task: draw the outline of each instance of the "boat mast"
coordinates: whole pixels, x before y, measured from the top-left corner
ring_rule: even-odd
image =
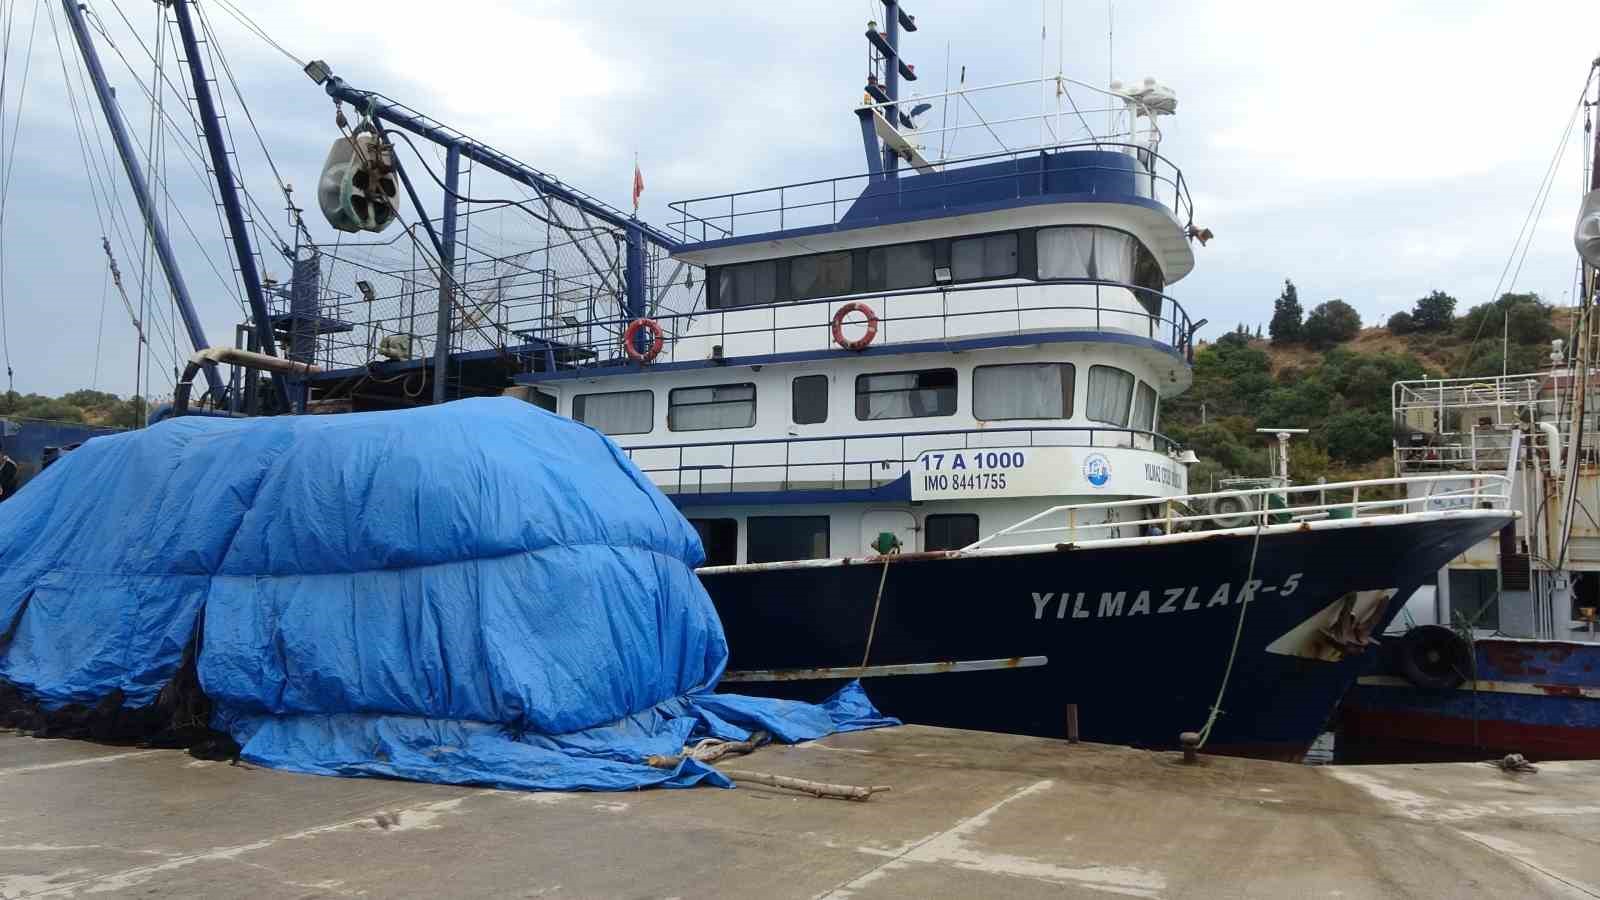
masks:
[[[259,351],[268,356],[276,356],[272,324],[253,251],[229,156],[189,9],[190,0],[170,0],[187,60],[197,107],[230,233],[236,260],[250,306]],[[280,409],[288,410],[288,396],[282,374],[274,373],[272,379]]]
[[[1581,293],[1576,314],[1578,346],[1574,355],[1572,370],[1573,384],[1571,394],[1570,432],[1564,469],[1565,482],[1559,519],[1561,523],[1561,537],[1555,560],[1558,568],[1565,568],[1578,489],[1588,406],[1586,396],[1589,381],[1595,369],[1596,345],[1600,340],[1600,320],[1596,319],[1594,302],[1596,270],[1586,260],[1582,262]],[[1591,160],[1590,191],[1600,190],[1600,129],[1594,129],[1595,152]],[[1596,59],[1591,67],[1590,82],[1600,68],[1600,59]],[[1597,107],[1600,107],[1600,86],[1597,86]]]
[[[64,10],[128,179],[145,222],[147,230],[194,349],[201,352],[210,346],[175,258],[165,225],[151,197],[149,190],[115,98],[97,54],[79,0],[62,0]],[[204,372],[210,391],[218,398],[222,397],[224,386],[215,363],[206,365]]]

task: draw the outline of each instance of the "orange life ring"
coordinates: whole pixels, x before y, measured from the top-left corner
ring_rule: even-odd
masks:
[[[655,359],[663,349],[664,341],[664,333],[662,327],[656,320],[649,318],[639,318],[629,324],[623,334],[624,351],[629,358],[641,363],[648,363]],[[647,348],[641,352],[636,346],[636,337],[641,329],[648,330],[651,336]]]
[[[849,302],[840,307],[832,318],[832,335],[835,342],[845,350],[860,351],[866,349],[876,337],[878,329],[878,316],[870,306],[861,302]],[[843,330],[844,319],[850,312],[861,312],[866,316],[867,331],[860,339],[848,340],[844,337]]]

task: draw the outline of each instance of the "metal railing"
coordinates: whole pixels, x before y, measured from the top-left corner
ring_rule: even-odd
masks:
[[[1547,432],[1552,426],[1559,437],[1555,448],[1560,456],[1576,430],[1571,419],[1570,376],[1547,372],[1496,377],[1412,380],[1394,383],[1392,397],[1395,424],[1394,459],[1397,473],[1460,470],[1504,470],[1508,465],[1515,432],[1523,431],[1522,441],[1548,460],[1552,442]],[[1600,448],[1600,436],[1596,420],[1600,418],[1600,405],[1592,397],[1582,425],[1585,465],[1600,462],[1592,448]]]
[[[1344,519],[1457,509],[1496,509],[1510,511],[1511,480],[1504,475],[1455,474],[1425,477],[1374,479],[1339,483],[1250,489],[1185,495],[1157,500],[1130,500],[1061,505],[1046,510],[988,536],[963,549],[974,550],[1004,539],[1035,535],[1065,535],[1049,540],[1075,542],[1090,534],[1092,539],[1119,536],[1123,529],[1133,528],[1136,535],[1167,535],[1209,527],[1244,529],[1328,519]],[[1374,491],[1403,490],[1410,484],[1427,484],[1431,488],[1445,482],[1460,484],[1459,488],[1413,497],[1371,499]],[[1243,509],[1213,511],[1217,500],[1224,498],[1243,498]],[[1115,517],[1120,510],[1134,510],[1140,518],[1125,520]],[[1328,495],[1349,492],[1349,500],[1330,500]],[[1161,508],[1160,515],[1148,515],[1152,506]],[[1370,499],[1360,499],[1365,488]],[[1047,524],[1058,517],[1062,524]],[[1296,499],[1313,501],[1295,504]]]
[[[1171,347],[1191,360],[1194,325],[1178,301],[1157,290],[1097,279],[1054,279],[1014,284],[977,284],[861,294],[657,316],[665,333],[664,348],[655,362],[705,361],[719,346],[727,357],[834,349],[831,318],[842,304],[861,301],[873,307],[879,319],[876,346],[895,342],[946,341],[975,337],[1034,334],[1057,330],[1112,331],[1143,336]],[[605,341],[624,332],[629,320],[615,317],[582,323]],[[1093,301],[1058,302],[1045,299],[1050,287],[1093,288]],[[598,353],[574,366],[611,366],[623,361],[622,342],[617,337],[612,354]],[[551,329],[550,339],[572,334],[570,330]],[[525,335],[545,337],[543,330],[528,330]],[[593,346],[570,338],[566,341],[581,347]]]
[[[732,493],[777,490],[840,490],[880,488],[903,477],[922,454],[933,451],[997,448],[1061,446],[1140,449],[1165,455],[1179,448],[1173,440],[1156,432],[1109,426],[979,428],[931,432],[904,432],[822,437],[796,437],[686,444],[648,444],[622,448],[635,465],[668,494]]]
[[[756,233],[839,224],[860,199],[897,209],[936,210],[972,204],[973,189],[1010,181],[1013,187],[983,196],[983,201],[1044,195],[1048,180],[1065,178],[1074,173],[1104,173],[1129,180],[1130,194],[1162,203],[1183,224],[1193,220],[1193,203],[1181,169],[1161,155],[1140,144],[1099,141],[1080,141],[1020,150],[1009,150],[963,158],[936,171],[891,178],[865,173],[675,201],[668,206],[680,216],[666,227],[687,242],[708,242]],[[1089,162],[1049,167],[1058,154],[1095,150],[1128,154],[1134,167],[1124,168]],[[979,169],[979,165],[1010,162],[1000,173]]]

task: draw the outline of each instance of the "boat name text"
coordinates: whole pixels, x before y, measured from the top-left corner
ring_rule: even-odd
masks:
[[[1170,613],[1241,604],[1256,599],[1261,595],[1290,596],[1298,590],[1303,573],[1295,573],[1286,577],[1281,584],[1268,585],[1259,580],[1249,580],[1236,589],[1231,583],[1222,583],[1207,595],[1197,586],[1180,587],[1152,590],[1100,592],[1097,597],[1091,592],[1031,593],[1035,620],[1048,618],[1063,619],[1107,618]]]

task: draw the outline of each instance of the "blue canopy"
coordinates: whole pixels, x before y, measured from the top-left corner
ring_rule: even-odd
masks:
[[[709,767],[688,761],[668,771],[643,764],[702,736],[741,740],[758,728],[789,742],[887,723],[855,684],[820,705],[712,693],[728,657],[721,623],[693,569],[704,557],[696,531],[611,441],[583,425],[512,399],[477,399],[398,412],[242,420],[183,417],[137,432],[92,439],[0,506],[0,678],[45,708],[95,703],[119,690],[127,707],[148,706],[174,677],[192,640],[198,639],[197,678],[213,705],[213,727],[233,735],[247,760],[294,771],[545,789],[615,789],[728,781]]]

